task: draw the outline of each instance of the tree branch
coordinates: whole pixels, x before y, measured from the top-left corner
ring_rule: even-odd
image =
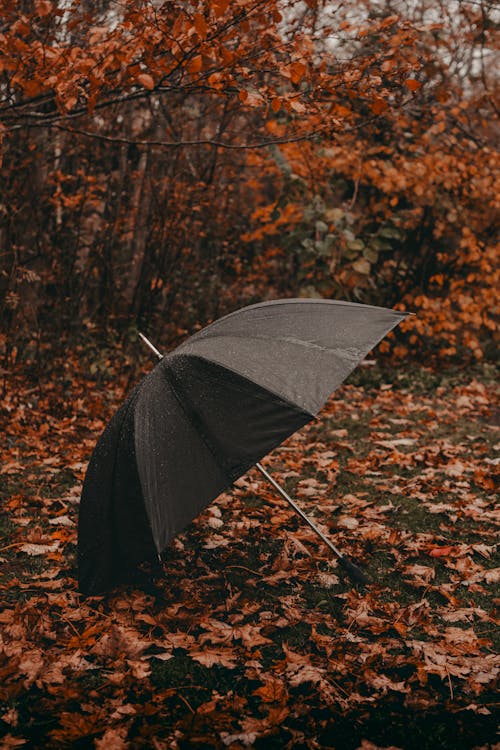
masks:
[[[50,125],[59,130],[72,134],[77,134],[86,137],[109,142],[137,146],[167,148],[179,148],[204,145],[210,145],[219,148],[238,150],[265,148],[273,145],[284,144],[309,140],[321,134],[321,130],[314,130],[299,136],[291,136],[287,138],[282,138],[259,141],[252,143],[237,144],[211,139],[201,139],[174,141],[152,140],[139,140],[116,136],[110,136],[81,129],[65,127],[57,123]]]

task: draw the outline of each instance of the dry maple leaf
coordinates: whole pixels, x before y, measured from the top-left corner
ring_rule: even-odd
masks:
[[[267,703],[287,701],[286,700],[288,696],[288,691],[284,682],[277,678],[267,674],[264,674],[260,677],[264,679],[264,684],[255,690],[252,694],[259,696],[263,702]]]
[[[32,556],[37,556],[46,555],[55,551],[58,549],[60,543],[56,541],[50,544],[42,544],[26,543],[19,547],[19,551]]]
[[[490,715],[491,711],[484,706],[479,706],[476,704],[470,704],[465,706],[464,710],[469,710],[475,713],[483,715]],[[491,745],[479,747],[473,750],[500,750],[500,743],[496,743],[495,745],[491,746]]]
[[[261,626],[253,625],[249,624],[232,626],[220,621],[212,619],[201,622],[201,626],[207,631],[199,637],[199,642],[202,644],[209,642],[214,643],[220,643],[231,642],[237,640],[241,640],[244,645],[250,648],[272,642],[267,638],[261,634]]]
[[[283,642],[282,647],[287,660],[283,661],[284,671],[288,684],[293,687],[297,687],[305,683],[309,683],[317,685],[322,692],[326,695],[331,691],[331,687],[325,679],[326,669],[323,667],[318,667],[312,664],[309,655],[302,654],[295,652],[288,648],[287,644]]]
[[[143,656],[143,660],[133,660],[127,659],[126,662],[130,668],[133,676],[136,680],[141,680],[147,677],[151,674],[151,667],[149,663],[145,661]]]
[[[190,650],[188,653],[191,658],[196,661],[209,668],[215,665],[223,666],[227,668],[231,669],[237,666],[238,660],[234,651],[227,649],[205,649],[201,650]]]
[[[290,713],[289,707],[281,706],[270,710],[266,717],[262,718],[252,717],[247,717],[241,722],[242,732],[235,734],[230,734],[223,731],[220,736],[225,746],[230,747],[236,743],[241,743],[245,748],[253,745],[258,737],[263,737],[272,733],[283,721]]]
[[[416,564],[411,565],[404,566],[403,573],[408,575],[413,576],[418,580],[427,583],[434,579],[435,575],[435,570],[432,568],[427,566]]]
[[[372,670],[367,669],[364,673],[364,678],[368,684],[377,690],[381,690],[384,696],[389,690],[401,693],[409,693],[411,688],[403,681],[396,682],[383,673],[375,672]]]
[[[2,750],[10,750],[10,748],[14,748],[21,747],[27,744],[29,741],[20,737],[15,737],[10,734],[6,734],[2,739]]]
[[[75,526],[75,522],[70,518],[66,515],[62,515],[48,520],[48,523],[56,526],[71,527]]]
[[[92,653],[102,656],[114,657],[119,656],[125,656],[133,659],[141,654],[151,646],[151,641],[142,637],[139,632],[130,627],[126,627],[115,624],[112,624],[108,632],[103,635],[91,649]]]
[[[44,653],[38,649],[33,649],[21,652],[18,668],[19,672],[27,676],[25,683],[26,686],[32,683],[40,674],[44,666]]]
[[[167,661],[173,658],[175,658],[174,657],[173,653],[169,652],[164,652],[160,653],[152,654],[150,658],[159,659],[157,660],[163,661]]]
[[[7,724],[12,727],[16,727],[18,723],[19,717],[18,712],[16,708],[12,707],[7,711],[0,716],[1,719]]]
[[[337,575],[323,571],[320,571],[317,576],[319,582],[323,587],[328,589],[336,586],[339,584],[340,580]]]
[[[454,610],[446,610],[441,613],[441,617],[444,621],[451,622],[470,622],[476,617],[482,621],[490,619],[487,612],[479,607],[467,607]]]
[[[94,744],[95,750],[124,750],[130,747],[130,743],[126,741],[127,729],[122,727],[118,729],[112,729],[114,728],[107,729],[102,738],[94,740]]]
[[[493,569],[485,569],[477,573],[468,579],[461,582],[463,586],[469,586],[478,582],[483,581],[487,583],[498,583],[500,580],[500,568],[495,568]]]
[[[356,529],[359,525],[359,521],[355,517],[347,516],[341,516],[337,521],[337,526],[341,528],[345,528],[351,530]]]
[[[416,444],[416,440],[408,438],[396,438],[389,440],[377,440],[373,442],[378,445],[389,448],[394,448],[398,446],[412,446]]]
[[[170,632],[165,634],[164,639],[168,645],[172,647],[173,649],[178,648],[183,648],[189,650],[196,642],[195,638],[192,635],[178,631],[171,633]],[[161,648],[162,644],[163,643],[159,642],[158,644]]]
[[[70,746],[85,737],[91,736],[106,730],[106,726],[109,719],[106,709],[101,709],[95,710],[95,707],[90,706],[93,710],[89,713],[72,713],[64,711],[59,714],[59,721],[60,727],[51,731],[50,735],[54,740],[62,745]]]
[[[230,539],[217,534],[214,534],[202,545],[204,549],[209,549],[207,550],[215,549],[223,547],[226,547],[230,545]]]
[[[444,636],[446,640],[456,644],[472,646],[475,648],[478,644],[478,638],[473,628],[464,629],[457,627],[447,627],[444,632]]]
[[[75,651],[77,652],[61,654],[55,659],[51,661],[44,669],[37,682],[41,682],[48,685],[57,684],[62,684],[67,681],[69,674],[77,675],[83,672],[93,671],[98,668],[85,658],[80,650]]]

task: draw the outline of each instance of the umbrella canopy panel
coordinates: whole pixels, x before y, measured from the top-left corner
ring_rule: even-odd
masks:
[[[189,338],[186,342],[176,349],[177,353],[198,355],[231,369],[312,414],[317,414],[329,396],[379,341],[408,314],[389,309],[339,301],[312,299],[291,299],[267,302],[248,307],[224,317]]]
[[[246,378],[217,364],[195,356],[173,354],[164,358],[145,381],[138,397],[135,413],[135,451],[144,500],[157,550],[161,552],[175,534],[183,528],[212,500],[283,440],[313,418],[311,414],[269,392]]]
[[[157,556],[152,536],[151,527],[145,508],[135,453],[134,417],[140,385],[130,395],[114,416],[99,439],[89,462],[81,495],[78,526],[78,575],[80,592],[87,594],[97,594],[126,579],[129,571],[142,562],[155,560]]]

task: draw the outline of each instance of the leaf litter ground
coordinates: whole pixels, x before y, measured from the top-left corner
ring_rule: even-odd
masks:
[[[99,372],[89,379],[83,366],[71,376],[68,362],[53,377],[41,376],[35,385],[19,376],[3,399],[1,558],[0,731],[3,747],[64,748],[333,748],[337,750],[494,748],[495,684],[499,669],[497,619],[499,568],[495,558],[498,522],[494,504],[500,446],[498,390],[492,368],[440,374],[413,366],[406,369],[362,368],[331,398],[319,421],[300,431],[264,462],[341,549],[356,559],[373,581],[364,589],[351,585],[317,539],[253,470],[209,507],[168,549],[162,578],[145,588],[124,587],[108,596],[83,599],[76,590],[75,547],[79,494],[88,458],[103,427],[124,396],[127,384],[104,379]]]

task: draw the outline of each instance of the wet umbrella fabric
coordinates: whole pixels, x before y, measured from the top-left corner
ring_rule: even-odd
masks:
[[[194,335],[162,360],[132,393],[109,424],[97,444],[89,464],[81,498],[78,537],[79,588],[84,594],[98,594],[126,579],[127,573],[143,561],[155,561],[174,536],[199,514],[203,508],[283,440],[315,417],[329,396],[367,354],[407,314],[383,308],[336,301],[291,299],[253,305],[225,316]]]

